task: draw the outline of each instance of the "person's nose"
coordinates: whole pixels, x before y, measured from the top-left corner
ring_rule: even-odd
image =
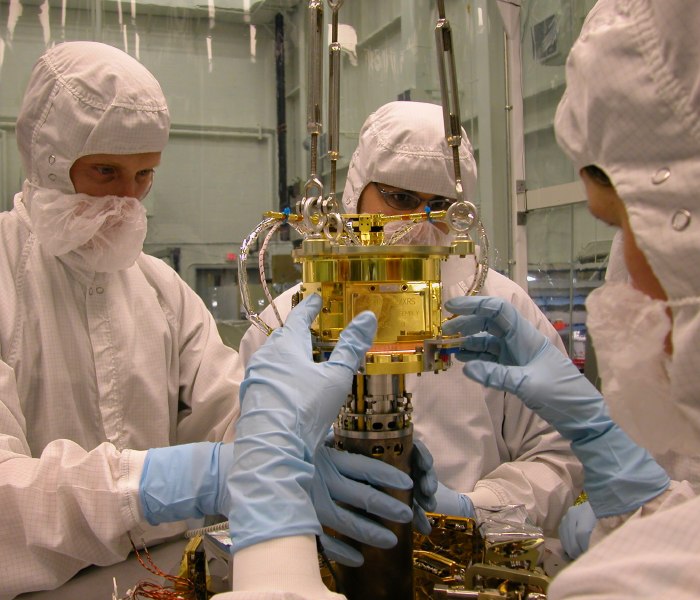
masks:
[[[115,194],[122,197],[129,197],[141,200],[146,194],[150,186],[150,183],[139,181],[135,178],[123,178],[119,183],[118,190]]]

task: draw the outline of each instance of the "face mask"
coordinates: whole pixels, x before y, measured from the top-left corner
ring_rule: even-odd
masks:
[[[694,434],[687,426],[687,422],[672,402],[671,385],[668,373],[671,359],[664,349],[667,336],[671,329],[671,320],[667,312],[668,303],[653,299],[624,282],[608,282],[589,294],[586,302],[587,316],[587,328],[593,340],[599,373],[602,381],[602,391],[611,416],[636,443],[650,451],[661,463],[668,463],[670,453],[679,456],[697,447]]]
[[[451,244],[453,236],[449,233],[445,233],[432,223],[428,221],[421,221],[412,227],[399,237],[394,237],[407,227],[408,223],[405,221],[390,221],[384,227],[386,241],[393,240],[391,244],[407,245],[448,246]]]
[[[24,189],[24,200],[31,218],[34,232],[42,246],[49,254],[59,257],[72,253],[80,258],[85,266],[97,272],[114,272],[131,267],[141,252],[147,231],[146,210],[138,199],[112,196],[95,197],[84,194],[65,194],[59,191],[30,185]]]

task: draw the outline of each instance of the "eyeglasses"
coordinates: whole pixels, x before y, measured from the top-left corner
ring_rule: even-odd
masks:
[[[411,211],[417,209],[420,205],[425,203],[431,210],[447,210],[454,200],[442,197],[435,197],[427,200],[419,196],[413,192],[401,190],[388,190],[383,188],[380,184],[374,183],[375,186],[388,206],[396,210],[403,211]]]

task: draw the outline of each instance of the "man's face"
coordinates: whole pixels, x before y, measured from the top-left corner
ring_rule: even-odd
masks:
[[[434,210],[445,210],[451,201],[432,194],[415,192],[371,181],[363,190],[358,201],[358,213],[379,213],[390,216],[404,214],[425,212],[424,211],[429,202],[434,201],[439,205],[430,207]],[[433,224],[443,231],[447,232],[447,224],[439,222]],[[387,201],[387,197],[392,198],[391,202],[394,206]]]
[[[613,186],[606,186],[592,178],[585,170],[581,170],[580,175],[586,190],[589,210],[594,216],[610,225],[622,228],[624,243],[624,259],[633,286],[640,291],[655,299],[667,300],[666,293],[652,270],[644,254],[638,247],[628,219],[626,208]]]
[[[70,170],[70,176],[76,192],[98,197],[109,196],[129,197],[141,200],[146,196],[152,184],[155,168],[160,164],[161,152],[144,153],[123,155],[109,154],[97,154],[84,156],[76,160]]]

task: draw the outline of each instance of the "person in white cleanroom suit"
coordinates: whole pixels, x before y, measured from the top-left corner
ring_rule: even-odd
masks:
[[[496,336],[484,345],[493,362],[471,361],[464,372],[493,386],[512,390],[567,437],[583,464],[593,523],[573,509],[562,526],[585,550],[590,534],[590,548],[554,580],[548,598],[696,598],[700,577],[696,564],[699,553],[700,419],[698,352],[700,345],[700,207],[697,192],[700,175],[700,5],[679,0],[600,0],[590,13],[566,63],[567,88],[554,118],[557,140],[581,174],[592,215],[619,228],[627,277],[612,273],[604,285],[589,296],[587,326],[594,342],[605,401],[592,387],[560,362],[517,317],[511,320],[509,338],[500,339],[494,329],[500,318],[486,314],[495,307],[451,306],[463,315],[462,332],[479,321]],[[607,410],[619,427],[606,425]]]
[[[140,201],[148,192],[169,134],[170,117],[159,83],[142,64],[114,47],[92,42],[67,42],[49,50],[36,62],[18,115],[17,140],[26,179],[11,211],[0,214],[0,573],[0,598],[11,598],[23,592],[56,588],[88,564],[109,565],[122,561],[131,549],[128,535],[148,542],[184,530],[184,519],[227,514],[231,502],[226,479],[234,455],[230,441],[239,411],[238,392],[243,372],[236,352],[222,344],[214,321],[201,300],[163,261],[141,253],[146,231],[146,213]],[[385,529],[327,510],[333,499],[354,504],[338,484],[347,480],[336,470],[333,491],[315,477],[316,503],[324,502],[323,523],[335,528],[352,527],[346,534],[386,548],[396,537]],[[355,469],[399,489],[413,486],[410,477],[371,458]],[[369,510],[396,520],[409,521],[414,515],[408,506],[372,489]],[[367,494],[357,490],[365,506]]]
[[[613,277],[590,308],[589,324],[598,357],[603,392],[611,414],[634,441],[646,448],[671,479],[668,489],[635,511],[598,521],[591,543],[616,530],[577,561],[577,568],[565,573],[555,588],[555,597],[573,597],[616,592],[632,580],[639,595],[681,598],[695,597],[699,582],[695,558],[700,551],[697,515],[700,511],[700,418],[698,352],[700,345],[700,202],[696,191],[700,181],[700,45],[696,36],[700,26],[700,5],[679,1],[600,2],[592,11],[567,63],[567,92],[558,109],[555,125],[558,141],[577,167],[596,165],[609,177],[614,195],[588,181],[589,206],[594,215],[620,225],[628,279]],[[619,305],[640,307],[620,314]],[[609,215],[611,203],[618,215]]]
[[[581,490],[581,467],[560,435],[512,395],[485,388],[464,378],[460,365],[456,364],[445,373],[406,376],[407,390],[413,394],[415,439],[424,442],[434,456],[434,465],[441,485],[438,491],[438,511],[456,515],[473,516],[473,507],[522,503],[533,521],[548,533],[556,533],[558,523]],[[360,132],[359,144],[350,163],[342,200],[346,213],[377,212],[389,214],[423,211],[427,203],[438,210],[447,198],[455,198],[454,174],[451,150],[446,143],[441,106],[419,102],[391,102],[381,107],[368,117]],[[490,269],[481,294],[501,296],[512,302],[564,353],[563,346],[556,331],[521,287]],[[442,264],[443,300],[464,295],[472,282],[475,272],[475,259],[454,257]],[[473,198],[476,186],[476,166],[466,133],[462,130],[461,171],[466,198]],[[403,241],[408,244],[450,244],[450,238],[434,225],[426,222],[412,229]],[[244,361],[263,343],[265,335],[252,326],[242,339],[239,350]],[[276,299],[275,303],[283,319],[291,305],[291,296],[299,288],[292,288]],[[278,325],[271,306],[260,315],[272,328]]]
[[[143,66],[123,52],[102,44],[68,43],[47,52],[35,65],[18,117],[17,138],[26,179],[11,211],[0,214],[0,504],[0,535],[3,578],[0,597],[11,597],[25,591],[55,588],[88,564],[110,564],[124,559],[130,550],[129,530],[136,540],[175,533],[174,527],[150,533],[138,503],[139,480],[147,449],[179,443],[230,438],[236,407],[235,353],[221,343],[214,323],[195,294],[163,262],[140,253],[146,230],[145,212],[139,201],[148,191],[169,133],[170,116],[159,84]],[[82,189],[94,183],[110,188],[98,198],[76,194],[72,176],[84,183]],[[83,155],[104,157],[104,162],[84,160],[72,171],[73,164]]]
[[[464,366],[468,376],[492,385],[510,388],[565,435],[584,464],[585,484],[593,510],[600,517],[589,550],[555,577],[546,594],[550,599],[627,600],[642,598],[697,599],[700,580],[697,558],[700,554],[700,498],[696,497],[698,444],[700,437],[699,369],[700,331],[700,88],[700,5],[682,0],[600,0],[589,15],[566,63],[567,90],[554,119],[557,139],[581,173],[593,215],[621,228],[629,281],[611,280],[590,296],[588,323],[599,359],[606,401],[619,426],[610,419],[605,403],[596,389],[511,306],[499,298],[454,298],[446,304],[459,316],[451,322],[464,331],[487,328],[491,335],[472,337],[472,361]],[[297,554],[296,578],[286,571],[286,559],[266,561],[266,588],[249,583],[227,597],[243,600],[321,598],[328,594],[320,585],[315,553]],[[352,335],[373,334],[372,323],[358,317],[351,330]],[[270,535],[267,556],[296,538]],[[266,524],[249,513],[248,540],[256,523]],[[234,464],[235,477],[245,476],[246,465]],[[251,554],[265,543],[248,546]],[[342,389],[334,400],[342,404]]]

